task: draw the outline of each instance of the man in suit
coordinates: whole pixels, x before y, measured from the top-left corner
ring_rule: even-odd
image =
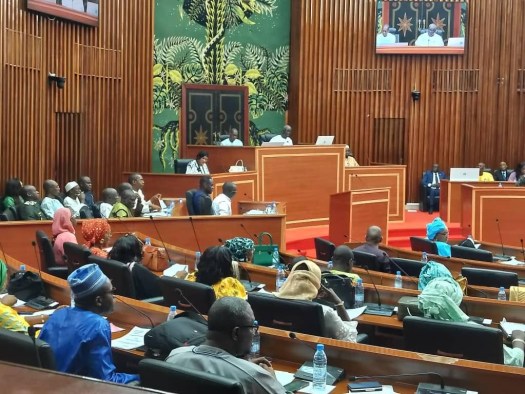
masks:
[[[506,181],[508,180],[511,173],[511,171],[509,170],[506,162],[502,161],[499,165],[499,169],[494,171],[494,177],[495,181],[502,182]]]
[[[443,179],[447,179],[444,172],[439,170],[439,165],[436,163],[434,163],[431,170],[425,171],[421,182],[425,192],[424,196],[429,198],[429,204],[428,213],[433,215],[434,207],[437,205],[437,210],[439,210],[439,206],[436,202],[437,197],[439,197],[440,193],[440,181]]]

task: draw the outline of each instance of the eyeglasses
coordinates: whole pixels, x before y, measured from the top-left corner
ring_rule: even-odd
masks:
[[[256,322],[255,322],[251,325],[241,325],[236,327],[241,328],[249,328],[251,329],[253,334],[256,335],[259,330],[259,324]]]

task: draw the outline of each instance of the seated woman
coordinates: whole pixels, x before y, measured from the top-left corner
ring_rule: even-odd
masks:
[[[21,333],[27,334],[27,327],[37,324],[42,324],[47,320],[49,316],[43,314],[41,315],[21,317],[16,310],[11,307],[17,302],[17,298],[12,295],[4,294],[0,296],[0,328],[2,328]],[[3,261],[0,261],[0,293],[7,287],[8,272],[7,267]]]
[[[453,278],[450,272],[447,267],[440,263],[434,261],[430,261],[424,265],[420,272],[418,284],[418,290],[424,290],[428,284],[434,279],[438,278],[445,277]]]
[[[240,262],[247,262],[251,261],[253,256],[254,244],[253,240],[246,238],[240,237],[236,237],[225,241],[224,246],[229,249],[232,255],[232,266],[235,278],[240,278],[239,265]]]
[[[72,214],[69,208],[59,208],[55,213],[53,218],[52,229],[53,238],[54,242],[53,247],[55,259],[57,265],[65,265],[64,254],[64,250],[63,246],[65,242],[78,243],[75,234],[76,221],[72,216]]]
[[[278,298],[289,299],[311,301],[316,298],[323,299],[334,304],[336,308],[335,312],[330,306],[322,305],[324,316],[324,336],[340,340],[351,341],[351,326],[355,326],[355,322],[351,322],[344,306],[344,302],[336,295],[334,291],[321,285],[321,271],[318,265],[308,259],[295,264],[289,276],[278,293],[274,293]]]
[[[92,254],[100,257],[107,258],[108,253],[102,249],[106,247],[108,242],[112,235],[110,226],[106,219],[90,219],[88,220],[84,220],[82,224],[82,235],[86,241],[86,245],[90,250]]]
[[[212,287],[215,293],[216,299],[229,296],[237,297],[245,299],[247,298],[246,290],[240,281],[234,277],[232,261],[232,254],[229,249],[223,246],[214,246],[206,249],[202,254],[198,264],[197,271],[186,276],[186,280],[202,283]]]
[[[208,162],[208,152],[204,151],[199,151],[195,159],[188,163],[186,170],[186,174],[198,174],[202,175],[206,174],[210,174],[206,163]]]
[[[21,181],[17,178],[12,178],[7,180],[5,186],[5,192],[2,201],[1,212],[11,207],[14,207],[24,202],[22,196],[21,198],[21,193],[23,185]]]
[[[456,322],[468,322],[469,318],[459,307],[462,301],[463,293],[458,283],[453,279],[449,277],[441,277],[432,280],[425,288],[418,297],[419,301],[419,308],[426,318]],[[516,330],[512,332],[512,343],[513,349],[503,344],[504,356],[504,365],[523,366],[524,354],[524,343],[525,333],[522,331]],[[478,323],[470,322],[473,325]]]
[[[510,175],[508,179],[508,181],[517,182],[522,175],[525,175],[525,161],[523,161],[518,164],[515,169]]]
[[[451,257],[451,246],[447,243],[449,231],[444,221],[440,218],[436,217],[431,223],[427,224],[427,239],[436,243],[438,251],[438,255],[445,257]]]
[[[143,252],[142,250],[143,244],[135,235],[126,235],[117,240],[108,254],[108,258],[114,260],[127,264],[131,272],[136,293],[137,299],[143,299],[162,296],[159,283],[159,277],[154,274],[141,264]]]

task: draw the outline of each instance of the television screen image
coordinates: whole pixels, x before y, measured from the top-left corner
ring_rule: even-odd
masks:
[[[54,16],[62,19],[71,20],[75,22],[92,26],[98,26],[99,10],[99,0],[27,0],[27,6],[28,10],[36,11],[50,16]]]
[[[467,38],[467,2],[463,1],[379,0],[377,4],[375,42],[377,54],[463,54]]]

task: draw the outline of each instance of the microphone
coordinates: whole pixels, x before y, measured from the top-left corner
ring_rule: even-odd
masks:
[[[496,218],[496,222],[498,230],[499,238],[500,238],[500,242],[502,250],[502,256],[503,258],[507,258],[508,256],[505,255],[504,245],[501,231],[500,226],[499,220],[500,219]]]
[[[151,221],[152,222],[156,232],[165,250],[168,257],[169,263],[172,264],[175,262],[172,260],[167,247],[166,246],[165,242],[164,242],[153,217],[151,214],[149,217]]]
[[[195,228],[193,221],[193,217],[191,216],[189,216],[189,220],[194,234],[194,236],[197,246],[199,252],[202,252],[200,245]]]
[[[295,332],[289,332],[288,336],[292,339],[297,341],[315,352],[317,349],[313,346],[312,346],[307,342],[301,339],[297,336]]]
[[[484,291],[474,287],[471,285],[467,285],[467,289],[470,290],[474,290],[478,292],[483,295],[484,295],[484,298],[490,298],[488,294]]]
[[[203,315],[194,305],[184,294],[180,288],[175,288],[175,294],[184,300],[187,304],[188,305],[181,304],[180,301],[178,302],[180,306],[188,307],[188,306],[192,308],[202,319],[206,320]]]
[[[368,266],[364,265],[363,267],[366,271],[372,283],[376,293],[378,302],[377,301],[377,306],[372,304],[373,305],[367,304],[367,307],[364,312],[365,314],[369,314],[383,316],[391,316],[395,307],[387,305],[382,305],[381,303],[380,294],[375,283],[372,276],[369,271]]]
[[[522,253],[524,261],[525,261],[525,252],[523,239],[520,239]]]
[[[417,286],[418,285],[418,281],[410,275],[401,267],[393,260],[390,258],[386,252],[383,252],[383,256],[393,265],[407,277]]]
[[[36,328],[33,326],[29,326],[28,329],[28,334],[32,341],[36,357],[37,364],[38,368],[42,368],[42,364],[39,352],[39,350],[36,343]]]
[[[116,295],[114,295],[114,298],[121,302],[128,307],[146,318],[149,322],[151,326],[151,328],[154,328],[155,326],[152,320],[147,314],[140,310],[134,307],[123,300],[123,299]]]
[[[247,234],[249,238],[251,238],[255,241],[257,241],[257,236],[256,234],[252,235],[250,233],[244,225],[243,223],[240,223],[240,225],[246,233]]]
[[[426,372],[422,373],[414,373],[398,374],[386,375],[364,376],[350,376],[348,381],[355,381],[365,379],[379,379],[384,378],[405,377],[428,376],[433,376],[439,378],[440,384],[440,389],[443,390],[445,389],[444,379],[440,374],[433,372]]]

